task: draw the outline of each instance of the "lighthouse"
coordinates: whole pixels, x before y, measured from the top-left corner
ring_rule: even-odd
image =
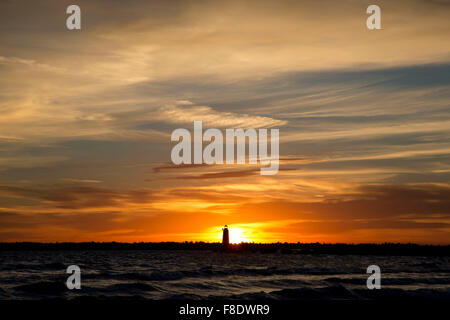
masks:
[[[228,227],[226,224],[225,227],[222,229],[223,231],[222,244],[224,248],[228,247],[229,243],[229,232]]]

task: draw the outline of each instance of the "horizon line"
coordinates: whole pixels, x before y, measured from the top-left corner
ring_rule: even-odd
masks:
[[[7,244],[44,244],[48,245],[63,244],[131,244],[129,245],[138,244],[208,244],[215,244],[222,245],[222,242],[218,241],[214,242],[206,241],[187,241],[140,241],[130,242],[108,241],[55,241],[51,242],[39,241],[0,241],[0,245]],[[334,242],[283,242],[279,241],[277,242],[251,242],[229,243],[229,245],[237,246],[240,245],[272,245],[276,244],[289,245],[405,245],[428,246],[450,246],[450,243],[426,243],[404,242],[362,242],[356,243]]]

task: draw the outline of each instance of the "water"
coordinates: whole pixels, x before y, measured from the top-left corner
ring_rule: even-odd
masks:
[[[339,255],[315,255],[268,253],[230,253],[203,251],[141,251],[1,251],[0,278],[0,299],[34,299],[55,298],[72,299],[84,296],[99,298],[126,297],[149,299],[268,299],[285,300],[374,299],[398,297],[405,298],[450,299],[450,257],[371,256]],[[68,266],[75,264],[81,268],[82,290],[68,290],[64,284],[68,276],[65,271]],[[368,290],[366,286],[366,268],[373,264],[380,266],[382,273],[381,290]]]

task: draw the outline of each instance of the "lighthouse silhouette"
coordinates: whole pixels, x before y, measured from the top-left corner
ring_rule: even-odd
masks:
[[[229,232],[228,227],[226,224],[223,229],[221,230],[223,230],[222,243],[223,247],[228,247],[229,243]]]

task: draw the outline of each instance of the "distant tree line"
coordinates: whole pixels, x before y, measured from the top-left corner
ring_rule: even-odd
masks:
[[[29,250],[33,251],[40,250],[46,251],[63,250],[158,250],[201,250],[222,251],[239,253],[244,252],[273,253],[290,254],[329,254],[346,255],[350,254],[355,255],[389,255],[424,256],[450,256],[450,245],[427,245],[394,243],[372,244],[350,244],[292,243],[249,243],[231,244],[225,249],[221,243],[197,242],[187,242],[137,242],[133,243],[111,242],[64,242],[46,243],[30,242],[0,243],[0,251],[7,251],[16,250],[20,251]]]

